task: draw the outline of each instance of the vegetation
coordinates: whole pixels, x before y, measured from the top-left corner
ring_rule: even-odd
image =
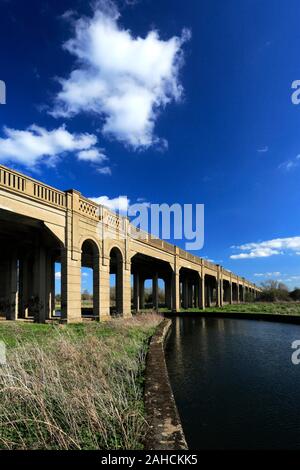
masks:
[[[206,308],[205,312],[214,312],[241,313],[250,313],[257,314],[264,313],[268,314],[289,315],[300,315],[300,302],[294,302],[290,301],[286,302],[263,302],[259,301],[257,302],[226,305],[221,308],[216,309],[215,307]]]
[[[262,286],[263,290],[260,296],[260,300],[263,301],[272,302],[283,301],[287,301],[291,300],[290,294],[287,287],[284,283],[274,280],[270,280],[263,283],[262,282]]]
[[[156,315],[149,314],[128,320],[118,319],[103,324],[94,322],[65,326],[41,325],[21,322],[0,324],[0,337],[8,346],[7,365],[0,367],[0,449],[140,449],[146,427],[143,406],[143,373],[148,342],[161,318]]]

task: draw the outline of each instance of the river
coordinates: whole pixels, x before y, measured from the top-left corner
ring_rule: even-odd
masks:
[[[300,449],[300,365],[296,366],[291,361],[292,350],[291,345],[294,340],[300,340],[300,325],[250,320],[191,317],[173,319],[173,327],[166,349],[166,358],[170,379],[189,448],[194,450],[211,449]]]

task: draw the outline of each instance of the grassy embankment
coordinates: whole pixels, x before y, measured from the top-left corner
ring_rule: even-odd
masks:
[[[141,447],[146,427],[143,404],[143,375],[149,339],[161,319],[156,315],[149,314],[128,320],[117,319],[107,323],[99,323],[93,322],[67,326],[43,325],[20,322],[14,323],[6,322],[0,323],[0,338],[7,346],[7,365],[0,367],[0,449],[137,449]]]
[[[291,315],[300,315],[300,302],[291,302],[255,302],[251,303],[226,305],[221,308],[213,307],[206,308],[205,312],[211,313],[215,312],[222,313],[241,313],[264,314]],[[199,309],[189,309],[185,311],[192,312],[199,312]]]

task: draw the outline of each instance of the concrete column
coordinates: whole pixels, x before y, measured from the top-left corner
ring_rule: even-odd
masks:
[[[172,309],[175,313],[180,311],[180,280],[179,269],[175,269],[172,274]]]
[[[185,277],[182,282],[182,294],[183,308],[186,309],[188,308],[189,304],[189,296],[188,281]]]
[[[116,290],[115,288],[116,294],[116,310],[117,314],[123,314],[123,265],[123,261],[121,260],[117,263],[116,284]]]
[[[205,310],[206,304],[205,287],[205,276],[203,273],[202,276],[200,278],[200,290],[199,303],[199,307],[203,310]]]
[[[140,277],[139,273],[135,273],[133,277],[134,278],[133,293],[133,302],[134,308],[136,312],[139,312],[140,308]]]
[[[54,317],[56,313],[56,309],[55,302],[56,304],[55,295],[55,263],[53,259],[52,258],[51,269],[51,290],[50,309],[51,310],[50,313],[51,317]]]
[[[210,279],[208,282],[207,280],[206,289],[206,294],[207,306],[210,307],[211,307],[212,299],[212,287]]]
[[[13,250],[10,255],[8,263],[8,289],[7,289],[9,305],[6,314],[6,318],[9,320],[17,320],[18,316],[18,298],[19,294],[18,289],[18,264],[17,255],[15,250]]]
[[[159,305],[158,292],[158,274],[156,273],[153,278],[152,290],[153,304],[153,308],[156,310],[158,310]]]
[[[81,254],[76,254],[76,259],[72,258],[71,250],[63,249],[61,259],[61,281],[62,315],[62,319],[70,323],[82,322],[81,311]]]
[[[29,260],[27,254],[20,259],[19,264],[19,317],[26,318],[28,317],[29,290],[29,282],[32,282],[32,278],[30,278],[29,265]]]
[[[100,261],[100,273],[99,271],[100,279],[100,321],[110,320],[111,317],[110,312],[110,260],[105,258],[102,264]]]
[[[239,283],[237,283],[237,303],[240,303],[240,296],[239,287]]]
[[[192,308],[193,306],[193,285],[191,281],[189,281],[188,284],[188,308]]]
[[[219,305],[221,308],[224,304],[224,289],[223,280],[222,277],[219,281]]]
[[[233,286],[231,281],[229,284],[229,290],[230,288],[229,295],[229,303],[232,304],[233,302]]]
[[[216,305],[217,307],[221,307],[222,304],[221,299],[221,281],[218,279],[216,279]]]
[[[47,257],[45,248],[39,243],[36,247],[34,257],[34,290],[33,307],[34,321],[41,323],[45,323],[46,319],[49,318],[49,289],[48,291],[49,282],[47,278]]]
[[[52,312],[53,304],[53,297],[55,296],[54,283],[54,263],[51,254],[46,254],[46,270],[45,274],[46,278],[45,280],[46,284],[46,307],[45,311],[46,319],[51,319],[53,315],[53,310]]]
[[[165,301],[166,309],[167,307],[170,311],[172,308],[172,297],[171,280],[168,278],[166,278],[165,281]]]
[[[95,319],[100,320],[100,294],[101,296],[100,285],[101,281],[100,274],[100,267],[101,259],[99,255],[94,254],[93,257],[93,315]]]
[[[139,293],[140,305],[140,309],[145,309],[145,279],[140,277],[139,286]]]
[[[197,309],[198,307],[199,309],[199,301],[200,287],[198,279],[194,284],[194,303],[193,307]]]
[[[127,267],[124,262],[123,264],[122,281],[122,313],[124,317],[124,318],[128,318],[132,316],[131,309],[131,264],[127,262]]]

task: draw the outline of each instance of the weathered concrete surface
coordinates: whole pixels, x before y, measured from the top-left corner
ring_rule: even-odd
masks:
[[[145,391],[145,399],[146,417],[149,427],[145,442],[145,448],[148,450],[186,450],[188,449],[178,412],[170,383],[165,359],[164,348],[166,338],[172,323],[169,319],[164,319],[161,323],[151,341],[147,359]]]

